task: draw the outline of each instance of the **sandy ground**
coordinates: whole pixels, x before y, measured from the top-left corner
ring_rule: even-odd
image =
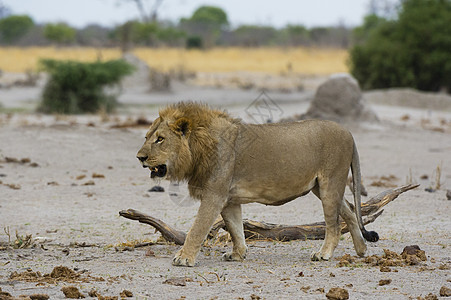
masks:
[[[150,240],[155,241],[160,237],[148,226],[117,216],[120,210],[132,208],[145,212],[163,220],[179,229],[187,231],[193,222],[198,206],[196,202],[188,200],[181,203],[170,198],[167,182],[162,182],[165,193],[147,192],[155,184],[149,178],[148,171],[141,168],[135,157],[144,137],[146,128],[111,129],[112,124],[143,115],[152,120],[163,103],[186,99],[212,100],[213,105],[225,108],[234,115],[249,121],[248,108],[261,94],[256,90],[245,91],[209,88],[189,88],[185,94],[179,92],[149,96],[146,102],[143,95],[133,97],[133,92],[120,98],[126,106],[108,120],[97,115],[72,117],[46,116],[24,113],[0,114],[0,227],[0,244],[5,245],[10,239],[3,229],[9,229],[11,242],[15,240],[16,230],[20,235],[33,234],[34,247],[23,249],[4,248],[0,252],[0,289],[14,295],[48,294],[51,299],[64,299],[63,286],[75,285],[86,297],[93,288],[105,296],[117,296],[125,289],[130,290],[136,299],[252,299],[324,299],[332,286],[347,289],[350,299],[402,299],[424,297],[431,293],[438,296],[441,286],[451,287],[451,202],[446,197],[446,190],[451,188],[451,112],[404,106],[385,106],[373,102],[372,107],[382,120],[379,124],[363,124],[351,127],[360,152],[363,181],[371,197],[383,191],[390,185],[400,186],[411,182],[420,183],[421,187],[403,194],[385,208],[385,213],[366,228],[378,231],[381,241],[368,244],[368,255],[383,255],[385,248],[400,254],[405,246],[417,244],[426,254],[427,260],[417,265],[391,267],[391,272],[381,272],[379,267],[361,262],[338,268],[338,258],[346,254],[355,255],[350,236],[345,234],[337,247],[333,259],[327,262],[311,262],[310,253],[319,248],[323,241],[294,241],[285,243],[266,241],[250,242],[247,259],[242,262],[224,262],[220,256],[231,247],[229,243],[210,244],[203,248],[195,268],[172,267],[171,260],[179,246],[159,244],[122,251],[121,243]],[[314,196],[308,195],[279,207],[272,207],[250,204],[243,207],[245,218],[283,224],[303,224],[323,220],[321,204]],[[306,111],[312,92],[305,91],[294,93],[267,93],[280,109],[275,119]],[[84,280],[73,280],[29,282],[9,277],[14,272],[37,272],[47,274],[60,264],[78,272]],[[19,90],[0,91],[0,101],[7,107],[31,107],[36,104],[37,91]],[[163,283],[167,278],[186,277],[186,286],[177,286]],[[441,188],[432,194],[424,189],[436,186],[437,165],[440,169]],[[7,158],[27,159],[24,163],[6,162]],[[378,182],[391,175],[385,186],[372,186]],[[391,284],[380,286],[378,281],[391,278]]]

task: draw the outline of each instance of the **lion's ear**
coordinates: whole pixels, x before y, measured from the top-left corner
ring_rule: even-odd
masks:
[[[189,119],[185,118],[180,118],[173,123],[171,127],[175,132],[179,133],[183,136],[188,136],[191,131],[191,122]]]

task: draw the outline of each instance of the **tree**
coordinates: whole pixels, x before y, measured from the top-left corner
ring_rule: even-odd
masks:
[[[24,36],[34,25],[33,20],[29,16],[25,15],[14,15],[6,17],[0,20],[0,35],[2,39],[5,43],[10,44],[18,40]]]
[[[189,21],[200,23],[216,26],[219,28],[223,26],[227,26],[229,24],[228,20],[227,15],[221,8],[212,6],[201,6],[194,12]]]
[[[202,38],[202,44],[208,47],[217,44],[220,36],[221,30],[225,29],[229,25],[227,14],[221,8],[213,6],[202,6],[194,11],[193,15],[189,18],[181,18],[180,25],[183,30],[187,32],[189,36],[194,36]]]
[[[75,40],[76,30],[72,28],[66,24],[62,23],[58,23],[54,24],[47,24],[44,28],[44,36],[49,40],[57,43],[58,44],[66,44],[74,41]]]
[[[451,17],[451,0],[403,0],[396,20],[386,20],[374,17],[367,17],[363,26],[355,30],[357,43],[350,51],[350,66],[351,72],[359,81],[363,88],[413,87],[421,90],[436,91],[444,89],[451,93],[451,32],[449,21]]]

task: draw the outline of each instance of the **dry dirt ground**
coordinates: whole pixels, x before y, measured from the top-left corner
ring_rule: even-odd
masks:
[[[451,201],[447,200],[446,190],[451,188],[451,112],[419,108],[379,105],[373,102],[372,107],[382,120],[379,124],[363,124],[351,128],[360,152],[363,180],[370,197],[391,187],[413,182],[422,184],[419,188],[405,193],[385,208],[385,212],[367,228],[379,232],[380,242],[368,244],[368,255],[383,256],[386,249],[400,254],[405,246],[416,245],[425,251],[427,260],[408,265],[399,262],[386,268],[359,260],[338,265],[344,254],[356,255],[349,234],[343,235],[332,260],[325,262],[311,262],[309,256],[323,241],[295,241],[289,242],[261,241],[249,242],[248,258],[242,262],[224,262],[220,256],[230,248],[230,243],[220,241],[206,245],[198,257],[198,265],[193,268],[172,267],[171,260],[179,246],[160,243],[133,248],[133,242],[157,242],[159,235],[149,226],[119,217],[119,210],[133,208],[157,217],[179,229],[187,231],[194,220],[198,204],[192,200],[180,201],[171,196],[166,182],[161,183],[166,193],[147,192],[154,184],[149,178],[148,170],[141,169],[135,156],[144,139],[145,127],[131,128],[111,128],[116,125],[144,114],[150,121],[156,116],[160,102],[130,104],[134,109],[122,109],[122,114],[108,118],[104,116],[80,116],[76,117],[44,116],[24,113],[0,115],[0,250],[0,288],[15,297],[20,295],[47,294],[52,299],[65,299],[62,287],[75,286],[85,297],[94,289],[103,296],[119,296],[123,290],[131,291],[134,299],[277,299],[325,299],[328,291],[334,287],[346,288],[350,299],[403,299],[438,295],[442,286],[451,288]],[[310,194],[280,207],[270,207],[254,204],[244,206],[244,218],[286,224],[304,224],[322,220],[322,209],[318,200]],[[199,99],[233,99],[234,93],[241,97],[239,101],[217,101],[213,104],[249,121],[248,108],[259,93],[255,91],[238,91],[198,89]],[[308,104],[308,92],[288,95],[268,94],[279,105],[281,117],[304,112]],[[33,245],[29,247],[16,237],[16,231],[22,238],[31,233]],[[176,93],[163,102],[186,99]],[[438,174],[441,186],[436,192],[426,192],[426,188],[436,188]],[[58,276],[56,266],[64,266],[67,274]],[[5,99],[13,96],[4,94]]]

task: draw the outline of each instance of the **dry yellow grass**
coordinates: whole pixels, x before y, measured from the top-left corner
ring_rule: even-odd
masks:
[[[260,72],[275,74],[290,71],[297,73],[322,75],[347,71],[346,61],[347,57],[347,51],[342,49],[329,49],[293,48],[217,48],[207,50],[190,50],[170,48],[137,48],[133,52],[143,60],[147,62],[149,66],[162,70],[167,70],[181,66],[190,71],[203,72],[230,72],[237,71]],[[29,69],[36,70],[39,58],[70,59],[84,61],[93,61],[100,57],[104,60],[118,58],[122,55],[118,49],[76,48],[32,47],[28,48],[6,47],[8,48],[0,48],[0,69],[9,72],[23,72]]]

